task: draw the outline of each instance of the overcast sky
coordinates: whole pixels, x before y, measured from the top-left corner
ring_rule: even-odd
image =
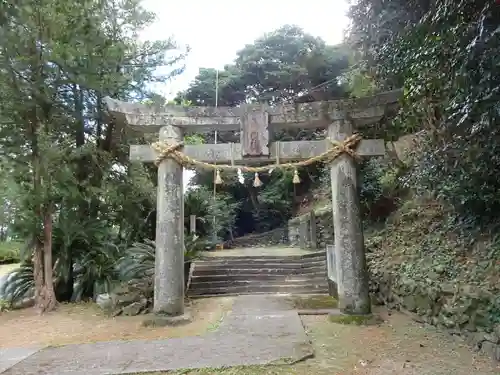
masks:
[[[280,0],[254,0],[247,3],[233,0],[193,0],[189,1],[143,0],[143,6],[157,14],[157,22],[144,32],[142,37],[149,40],[162,39],[171,36],[180,43],[189,45],[192,49],[186,61],[187,67],[186,72],[169,84],[156,89],[169,98],[187,87],[190,81],[194,79],[200,67],[223,69],[224,65],[232,62],[236,56],[236,52],[265,33],[276,29],[285,24],[296,24],[309,33],[322,38],[329,44],[341,43],[347,23],[346,13],[348,5],[346,0],[314,0],[306,1]]]
[[[276,29],[285,24],[292,24],[300,26],[308,33],[322,38],[329,44],[337,44],[341,42],[348,22],[346,15],[348,4],[346,0],[315,0],[303,1],[283,0],[253,0],[247,3],[233,0],[193,0],[189,1],[143,0],[143,6],[157,14],[157,21],[142,34],[140,38],[149,40],[162,39],[172,36],[178,43],[190,45],[191,51],[186,61],[186,70],[183,74],[167,84],[154,88],[166,97],[172,97],[179,91],[186,89],[201,67],[222,69],[224,65],[232,62],[236,56],[236,52],[265,33]],[[185,174],[185,187],[189,176]]]

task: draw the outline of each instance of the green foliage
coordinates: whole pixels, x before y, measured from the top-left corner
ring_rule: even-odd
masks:
[[[477,327],[488,328],[497,323],[500,309],[498,276],[500,271],[500,245],[498,236],[467,230],[457,226],[450,208],[429,198],[412,198],[405,201],[398,211],[389,218],[386,227],[367,238],[368,262],[373,280],[390,284],[391,291],[398,296],[398,300],[408,303],[419,314],[428,318],[427,322],[461,328],[467,324],[470,329]]]
[[[330,309],[334,309],[338,307],[338,301],[334,297],[330,296],[318,295],[303,297],[294,297],[291,301],[294,308],[300,310],[309,310]]]
[[[198,236],[202,238],[206,237],[215,232],[219,238],[225,238],[232,230],[235,224],[236,216],[240,203],[235,202],[233,198],[228,194],[223,192],[216,192],[215,197],[212,191],[203,186],[195,186],[188,191],[185,195],[184,203],[185,221],[185,227],[189,230],[189,219],[190,215],[195,215],[197,219],[196,227]]]
[[[219,105],[233,106],[246,102],[258,102],[279,103],[302,94],[307,90],[329,81],[329,83],[317,89],[312,94],[302,95],[299,101],[306,101],[344,97],[346,92],[336,79],[348,67],[348,54],[344,47],[329,46],[321,39],[306,33],[299,27],[291,25],[286,25],[256,39],[253,44],[249,44],[237,53],[237,57],[233,64],[228,65],[219,73]],[[188,100],[197,105],[210,106],[215,105],[216,70],[203,68],[185,93],[178,93],[177,101]]]
[[[139,0],[127,0],[119,2],[100,2],[90,1],[70,2],[22,0],[15,2],[0,2],[0,85],[0,179],[3,205],[0,214],[0,241],[27,239],[28,246],[18,256],[26,262],[21,271],[11,277],[7,286],[18,297],[33,286],[29,268],[34,238],[44,239],[42,227],[47,218],[53,222],[52,245],[56,294],[59,300],[80,299],[107,290],[117,277],[116,261],[121,255],[120,248],[154,236],[155,197],[154,188],[155,172],[148,166],[138,166],[128,161],[128,145],[141,142],[137,134],[122,128],[105,114],[103,98],[109,96],[119,99],[145,101],[155,105],[165,105],[164,97],[150,93],[150,83],[162,83],[182,71],[182,60],[185,55],[172,40],[140,41],[135,37],[154,20],[154,15],[141,7]],[[160,65],[165,74],[159,75],[157,69]]]
[[[152,275],[154,273],[155,265],[155,245],[153,241],[147,240],[143,243],[136,243],[127,249],[125,255],[120,259],[119,266],[121,277],[124,280],[130,280]]]
[[[53,229],[54,281],[56,288],[56,296],[61,300],[79,300],[93,297],[98,293],[109,291],[111,287],[118,278],[117,262],[122,253],[118,246],[114,244],[116,240],[109,228],[104,227],[98,223],[86,221],[80,223],[75,217],[74,221],[68,220],[60,220]],[[13,303],[24,296],[33,286],[33,266],[31,260],[31,246],[25,247],[19,254],[23,262],[20,270],[13,270],[4,286],[5,292],[14,297]]]
[[[355,315],[333,314],[329,316],[329,321],[339,324],[350,325],[355,325],[359,326],[364,325],[375,325],[383,323],[383,319],[375,315]]]
[[[357,0],[350,8],[351,27],[348,40],[356,55],[356,64],[349,76],[351,87],[381,90],[403,88],[404,96],[401,109],[389,130],[393,138],[406,133],[416,133],[406,167],[400,164],[379,181],[395,186],[395,193],[411,190],[418,197],[406,201],[397,213],[389,218],[386,227],[368,240],[369,260],[372,279],[381,282],[380,289],[389,290],[405,308],[422,315],[427,322],[452,328],[473,331],[480,327],[488,331],[498,321],[500,302],[498,298],[498,238],[492,238],[498,227],[500,156],[499,129],[500,74],[498,68],[500,61],[500,8],[496,1],[452,0],[437,1]],[[360,84],[366,77],[369,81]]]
[[[355,51],[351,51],[350,62],[350,68],[341,75],[341,82],[344,82],[351,97],[358,98],[364,97],[376,94],[378,90],[375,79],[370,75],[365,62],[361,58]]]
[[[348,52],[343,46],[329,46],[321,39],[306,33],[299,27],[291,25],[286,25],[256,39],[253,44],[249,44],[239,51],[233,64],[226,65],[223,71],[219,71],[219,90],[218,105],[233,106],[246,102],[259,102],[278,103],[303,94],[309,89],[324,84],[321,88],[315,89],[313,93],[301,96],[299,101],[307,101],[342,97],[346,95],[344,88],[338,83],[337,79],[348,66]],[[190,87],[184,92],[178,94],[176,100],[179,104],[186,100],[197,105],[208,106],[215,106],[216,69],[202,68]]]
[[[10,305],[16,302],[20,301],[28,295],[34,290],[33,265],[30,263],[24,263],[19,268],[15,269],[8,274],[8,282],[0,286],[0,294]]]
[[[252,44],[239,51],[235,64],[240,72],[239,81],[244,83],[246,100],[263,101],[272,103],[279,102],[284,98],[296,95],[303,91],[316,86],[339,76],[343,69],[347,68],[348,61],[345,52],[340,48],[326,45],[324,41],[305,33],[301,28],[291,25],[286,25],[261,37]],[[315,94],[323,93],[322,97],[342,97],[343,89],[336,81],[315,92]]]
[[[94,297],[99,293],[109,293],[116,282],[119,278],[119,272],[116,265],[121,253],[120,249],[114,244],[110,242],[108,243],[101,243],[96,246],[91,248],[80,258],[75,263],[75,287],[72,299],[77,301],[85,297]]]
[[[185,262],[190,262],[196,259],[201,251],[205,251],[211,244],[206,240],[196,235],[189,235],[185,232],[184,239],[185,243],[185,247],[184,258]]]
[[[381,89],[404,87],[403,107],[395,123],[401,133],[421,130],[421,141],[413,156],[414,164],[407,183],[421,192],[428,191],[450,203],[465,223],[474,225],[494,221],[500,205],[498,175],[500,171],[498,133],[500,89],[500,75],[498,70],[500,45],[499,31],[500,9],[495,2],[486,0],[478,1],[469,0],[432,2],[417,0],[409,2],[373,0],[360,0],[351,7],[350,15],[353,22],[349,40],[359,53],[364,67],[364,73],[370,75]]]
[[[292,216],[293,212],[293,203],[295,189],[292,181],[293,177],[293,171],[276,170],[269,176],[260,178],[264,183],[258,192],[258,209],[253,212],[257,232],[262,232],[273,229],[280,226]],[[251,177],[249,180],[252,181]]]
[[[145,277],[154,275],[155,265],[155,241],[147,240],[142,243],[135,243],[130,247],[126,251],[120,259],[118,263],[118,267],[122,280],[140,279]],[[184,256],[184,261],[189,262],[193,260],[198,256],[199,252],[205,250],[207,245],[206,241],[197,236],[191,236],[185,235]]]
[[[400,186],[403,177],[399,175],[397,167],[390,161],[382,158],[373,158],[365,160],[361,164],[358,172],[359,184],[360,204],[364,217],[372,221],[383,221],[397,208],[399,199],[405,193]],[[326,199],[331,200],[331,194],[330,171],[328,167],[322,172],[318,189]]]
[[[120,280],[125,281],[154,275],[155,266],[155,245],[153,241],[146,240],[142,243],[135,243],[126,250],[122,250],[111,242],[99,241],[92,246],[92,238],[85,237],[77,240],[85,242],[89,248],[74,260],[74,287],[71,298],[75,301],[87,298],[92,298],[99,293],[108,293]],[[31,262],[27,262],[9,273],[8,280],[2,287],[0,291],[0,296],[7,296],[9,303],[18,302],[34,289],[33,266]],[[189,236],[185,235],[185,262],[191,261],[196,258],[199,253],[207,248],[207,242],[197,236]],[[68,278],[66,266],[64,268],[65,260],[62,256],[58,256],[54,266],[55,284],[60,285]],[[60,248],[56,247],[55,254],[60,254]],[[58,231],[54,233],[62,233]]]
[[[370,207],[380,200],[384,194],[382,180],[385,171],[384,170],[381,161],[374,159],[369,159],[362,164],[359,173],[361,181],[360,188],[360,202],[366,213],[369,212]]]
[[[61,213],[62,215],[54,227],[53,234],[53,251],[55,263],[54,273],[57,280],[56,287],[56,294],[59,298],[63,293],[68,293],[66,297],[75,300],[92,297],[99,292],[108,290],[117,278],[116,263],[121,254],[121,248],[115,244],[119,242],[112,228],[99,221],[75,219],[70,213]],[[69,290],[61,290],[65,284]],[[70,221],[67,216],[72,217]]]
[[[2,241],[0,244],[0,264],[17,263],[20,261],[20,250],[22,246],[21,242],[13,241]]]

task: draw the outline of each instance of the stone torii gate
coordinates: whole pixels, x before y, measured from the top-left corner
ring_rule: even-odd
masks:
[[[332,142],[342,142],[357,130],[378,122],[386,115],[388,108],[396,107],[402,91],[397,90],[370,97],[353,100],[342,100],[273,106],[263,105],[246,105],[239,107],[193,107],[167,106],[161,111],[142,104],[128,103],[106,98],[108,112],[118,121],[134,129],[146,132],[159,132],[159,140],[172,146],[183,142],[184,132],[197,133],[216,130],[223,131],[241,131],[241,144],[216,144],[186,145],[181,148],[182,153],[195,160],[219,164],[269,164],[305,160],[319,155],[332,148]],[[339,306],[344,313],[365,314],[371,312],[361,217],[359,204],[357,170],[355,160],[345,152],[330,162],[334,235],[334,256],[336,266]],[[156,249],[154,294],[154,312],[171,316],[180,316],[184,314],[184,253],[183,166],[173,158],[162,159],[158,166]],[[269,142],[269,131],[284,127],[309,128],[327,128],[328,139],[315,141]],[[383,140],[368,139],[359,141],[355,151],[360,157],[381,156],[385,154],[385,144]],[[130,159],[135,161],[154,162],[158,155],[151,145],[130,145]]]

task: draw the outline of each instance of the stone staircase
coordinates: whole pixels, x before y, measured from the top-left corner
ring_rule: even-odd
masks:
[[[223,256],[222,250],[220,256],[203,257],[195,262],[188,291],[188,297],[203,297],[229,295],[278,293],[283,294],[319,294],[328,293],[326,261],[326,251],[314,252],[302,255],[252,256]]]

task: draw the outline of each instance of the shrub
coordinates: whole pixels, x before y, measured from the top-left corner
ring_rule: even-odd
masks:
[[[397,206],[399,196],[403,193],[400,187],[401,181],[400,174],[398,168],[389,161],[384,159],[368,159],[362,163],[359,170],[360,204],[365,218],[376,221],[385,219]],[[325,168],[320,180],[320,189],[324,194],[324,198],[331,199],[330,173],[329,168]]]
[[[153,275],[155,268],[155,241],[147,240],[142,243],[136,243],[129,247],[121,258],[118,265],[120,275],[122,280],[129,280]],[[184,258],[185,262],[189,262],[193,260],[198,256],[199,252],[205,250],[207,246],[207,241],[197,236],[191,236],[185,235],[185,243]]]
[[[20,249],[22,245],[20,242],[14,241],[10,241],[8,242],[0,242],[0,264],[16,263],[20,262]]]
[[[33,265],[31,263],[21,264],[20,268],[10,271],[7,277],[8,282],[0,286],[0,295],[9,305],[9,306],[16,302],[20,301],[34,289]]]

